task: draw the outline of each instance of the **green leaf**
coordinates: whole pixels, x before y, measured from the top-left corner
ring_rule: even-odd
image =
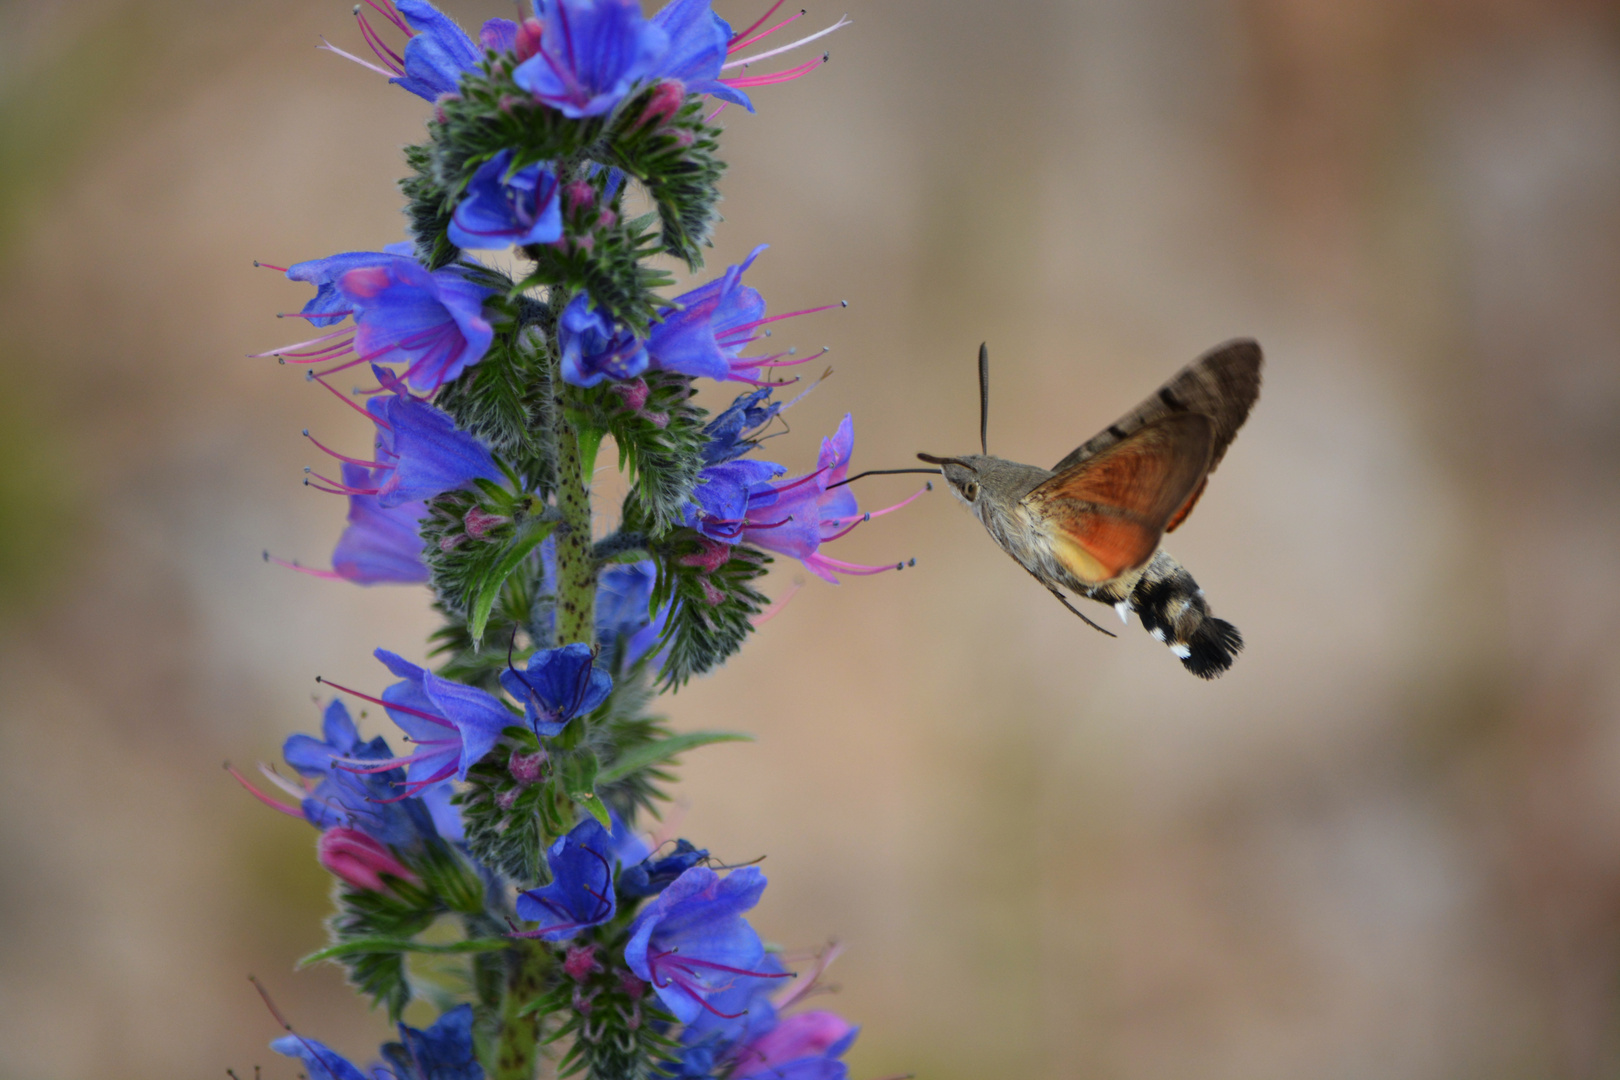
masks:
[[[594,792],[581,791],[570,793],[570,797],[580,806],[592,815],[603,827],[611,832],[613,825],[607,806]]]
[[[512,947],[513,942],[506,938],[489,938],[437,944],[390,937],[368,937],[345,941],[308,954],[297,962],[296,967],[300,969],[322,961],[363,954],[410,952],[432,954],[459,954],[493,952]]]
[[[753,741],[753,736],[742,733],[714,731],[700,731],[676,735],[656,742],[642,744],[623,753],[599,773],[597,779],[599,783],[608,784],[624,778],[635,771],[673,758],[687,751],[701,746],[725,742]]]
[[[501,586],[509,575],[521,564],[524,558],[554,530],[556,522],[531,519],[522,525],[509,541],[494,566],[478,587],[469,615],[468,624],[469,634],[474,642],[481,641],[492,608]]]

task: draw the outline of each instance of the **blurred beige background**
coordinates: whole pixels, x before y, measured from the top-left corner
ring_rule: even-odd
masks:
[[[852,306],[785,329],[802,346],[832,345],[837,375],[797,409],[771,456],[802,468],[843,411],[855,412],[859,469],[970,449],[975,436],[974,350],[988,338],[994,362],[993,451],[1049,465],[1210,344],[1251,333],[1270,356],[1261,404],[1173,548],[1250,645],[1227,678],[1203,685],[1135,627],[1116,642],[1095,635],[1038,590],[942,492],[839,543],[840,558],[918,558],[915,571],[805,589],[729,667],[668,701],[676,724],[755,730],[758,744],[710,749],[687,761],[683,831],[733,860],[769,853],[761,929],[783,943],[847,942],[836,1007],[866,1027],[850,1059],[857,1077],[911,1069],[926,1078],[1591,1078],[1620,1076],[1620,336],[1620,7],[1593,0],[852,0],[829,68],[725,115],[731,161],[715,268],[770,240],[753,278],[778,312],[846,297]],[[395,240],[400,145],[417,137],[427,105],[315,47],[318,33],[356,48],[347,2],[4,1],[0,14],[0,1080],[211,1077],[265,1063],[267,1080],[294,1073],[264,1048],[276,1031],[244,977],[260,974],[301,1029],[364,1059],[385,1030],[328,968],[292,974],[293,959],[321,943],[327,893],[308,828],[256,805],[218,767],[274,757],[285,734],[314,724],[314,674],[378,684],[374,645],[420,655],[429,620],[420,591],[321,583],[263,565],[260,549],[325,565],[343,505],[299,486],[305,424],[351,443],[368,437],[341,406],[253,352],[284,342],[307,291],[254,268]],[[458,0],[445,4],[469,28],[510,3]],[[912,490],[900,477],[862,482],[867,506]],[[719,2],[737,24],[761,5]]]

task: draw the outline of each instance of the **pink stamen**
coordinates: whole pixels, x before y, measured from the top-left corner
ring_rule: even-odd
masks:
[[[829,570],[857,576],[865,576],[899,569],[905,564],[901,563],[873,566],[851,563],[829,557],[818,552],[804,561],[808,565],[819,566]]]
[[[835,466],[830,465],[822,468],[814,472],[786,483],[773,489],[778,493],[784,492],[801,485],[819,476]]]
[[[260,773],[272,784],[301,801],[312,793],[310,788],[301,786],[282,776],[271,766],[261,762],[258,766]]]
[[[416,794],[422,790],[447,778],[455,773],[457,769],[457,763],[452,761],[433,775],[421,780],[409,780],[401,786],[401,794],[389,798],[372,800],[384,805],[399,802]]]
[[[225,768],[246,790],[265,805],[289,815],[302,819],[304,815],[300,809],[291,807],[272,798],[252,785],[238,770],[226,763]]]
[[[341,575],[332,570],[321,570],[302,566],[296,562],[284,560],[265,553],[265,560],[281,567],[314,577],[331,580],[341,579]]]
[[[791,318],[820,312],[838,308],[847,307],[846,303],[841,302],[836,304],[831,304],[777,315],[764,318],[728,329],[725,333],[727,337],[745,331],[750,331],[760,326]]]
[[[735,35],[728,44],[728,50],[739,47],[735,43],[745,36],[751,34],[768,20],[782,5],[785,0],[776,0],[753,24]]]
[[[255,267],[264,268],[283,273],[288,271],[288,267],[282,267],[255,260],[253,264]]]
[[[412,29],[390,2],[381,5],[374,0],[366,0],[367,5],[371,7],[405,34],[409,38],[416,36],[418,32]]]
[[[729,102],[722,101],[720,105],[702,121],[706,124],[712,123],[726,108]]]
[[[318,677],[317,681],[330,686],[339,691],[380,706],[413,715],[447,728],[454,728],[453,724],[443,717],[410,707],[388,702]]]
[[[343,341],[325,347],[319,350],[309,352],[289,354],[295,358],[290,360],[293,365],[308,366],[323,363],[341,356],[352,347],[352,341]],[[284,363],[289,362],[286,355],[278,354],[278,359]]]
[[[364,768],[357,759],[336,760],[334,764],[345,771],[358,774],[374,774],[409,765],[425,757],[429,757],[442,752],[442,750],[424,749],[431,747],[457,746],[457,740],[425,740],[416,744],[423,749],[406,756],[399,756],[383,761],[364,759]]]
[[[344,334],[350,334],[354,331],[352,327],[341,327],[318,337],[258,354],[249,354],[249,358],[262,358],[279,355],[325,342]]]
[[[849,24],[850,20],[845,16],[834,24],[820,31],[791,43],[748,58],[728,62],[722,65],[721,70],[748,65],[788,52],[828,35]],[[794,21],[790,18],[787,22]],[[783,26],[788,25],[784,21]]]
[[[403,57],[396,53],[384,43],[376,31],[369,23],[364,14],[357,9],[355,15],[363,37],[385,65],[396,68],[403,75]]]
[[[776,32],[802,17],[807,13],[802,8],[801,11],[791,16],[782,22],[743,41],[728,44],[728,54],[746,47]],[[750,58],[749,62],[756,58]]]
[[[778,1011],[785,1010],[805,997],[813,989],[820,978],[844,949],[840,943],[832,942],[829,946],[816,956],[814,964],[810,970],[800,974],[795,982],[789,986],[773,1004]]]
[[[385,77],[391,79],[402,73],[393,72],[367,61],[333,45],[322,38],[322,44],[316,48],[326,51],[329,51]]]
[[[856,526],[872,519],[904,508],[928,492],[929,488],[925,487],[902,501],[881,510],[867,512],[853,519],[845,518],[828,519],[822,524],[834,527],[845,521],[852,521],[850,525],[834,535],[822,537],[823,543],[838,539],[852,531]]]
[[[382,469],[395,469],[395,465],[374,461],[368,461],[346,456],[330,449],[316,439],[305,430],[304,435],[323,452],[341,461],[364,467]]]
[[[366,489],[354,488],[331,479],[306,468],[306,472],[322,483],[337,489],[336,493],[351,495],[362,495],[367,496],[380,494],[381,487]]]
[[[745,89],[758,86],[772,85],[794,80],[808,74],[828,61],[830,56],[824,53],[822,57],[786,71],[770,75],[758,76],[748,76],[719,80],[725,85],[740,89]]]
[[[787,592],[750,620],[752,625],[757,628],[775,617],[798,593],[802,588],[804,583],[801,579],[792,583]]]
[[[391,430],[391,426],[356,403],[329,384],[325,382],[320,373],[312,372],[306,373],[306,378],[318,383],[330,391],[341,401],[380,427]]]

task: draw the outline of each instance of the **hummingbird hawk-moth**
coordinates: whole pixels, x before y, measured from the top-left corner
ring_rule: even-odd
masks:
[[[939,467],[954,494],[975,514],[999,546],[1086,623],[1113,637],[1073,606],[1063,592],[1112,605],[1124,623],[1135,610],[1150,635],[1164,643],[1192,674],[1210,680],[1227,670],[1244,642],[1234,625],[1213,616],[1194,577],[1158,545],[1186,519],[1259,395],[1262,354],[1257,342],[1242,338],[1217,347],[1187,366],[1131,411],[1067,455],[1050,470],[988,455],[988,355],[980,348],[981,454],[944,458],[919,453],[919,459]]]

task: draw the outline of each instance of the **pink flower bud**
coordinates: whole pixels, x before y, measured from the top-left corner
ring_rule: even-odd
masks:
[[[389,887],[380,876],[386,874],[413,885],[420,884],[420,879],[394,857],[390,851],[378,841],[361,831],[345,827],[335,827],[322,834],[317,845],[317,857],[321,865],[341,880],[357,888],[377,892],[389,892]]]
[[[662,125],[668,122],[679,110],[684,103],[686,94],[684,85],[679,80],[664,80],[655,87],[639,120],[637,126],[644,126],[650,124]]]
[[[472,506],[464,516],[464,525],[467,535],[474,539],[482,540],[491,529],[507,523],[511,520],[505,516],[487,513],[477,506]]]
[[[704,595],[705,601],[711,606],[717,606],[726,600],[727,593],[715,586],[709,577],[704,576],[699,579]]]
[[[649,984],[626,970],[620,973],[621,990],[633,1001],[638,1001],[646,994]]]
[[[738,1059],[746,1064],[745,1075],[763,1074],[790,1061],[821,1055],[851,1032],[853,1026],[834,1013],[820,1010],[802,1013],[785,1018],[774,1028],[744,1047]]]
[[[528,59],[539,52],[542,33],[542,25],[535,17],[523,20],[517,31],[514,48],[516,59],[520,62]]]
[[[510,757],[508,763],[508,772],[519,785],[530,785],[538,782],[541,778],[544,764],[548,759],[548,753],[544,749],[525,755],[514,752]]]
[[[645,405],[650,395],[650,388],[644,379],[638,377],[632,380],[612,383],[611,390],[623,398],[626,406],[632,413],[639,413]]]
[[[680,565],[700,568],[704,573],[712,573],[730,559],[732,554],[731,547],[723,542],[705,537],[701,539],[702,548],[700,552],[680,557],[678,561]]]
[[[570,946],[567,951],[563,967],[566,974],[577,981],[581,981],[591,974],[603,970],[601,963],[596,958],[596,949],[594,945]]]
[[[595,205],[596,193],[592,185],[585,181],[576,180],[564,186],[563,191],[565,204],[569,213],[573,214],[583,207],[591,207]]]

